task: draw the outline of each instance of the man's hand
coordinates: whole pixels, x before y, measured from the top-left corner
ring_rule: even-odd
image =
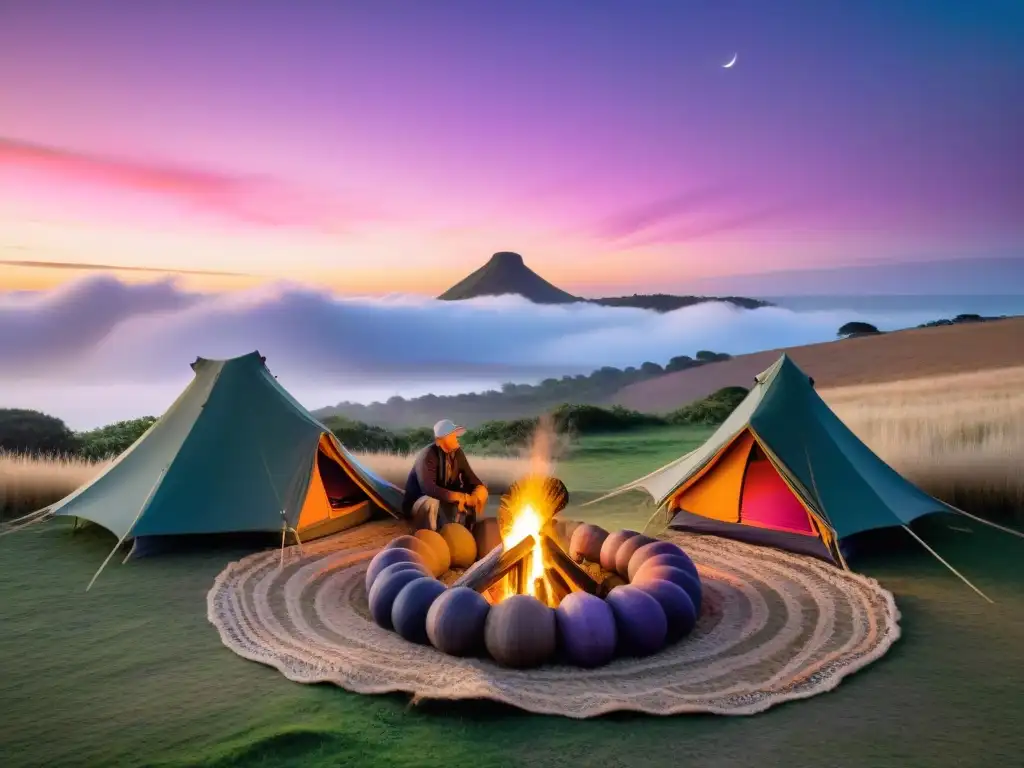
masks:
[[[488,492],[485,486],[481,484],[474,489],[471,495],[472,501],[477,510],[482,511],[487,503],[488,497]]]

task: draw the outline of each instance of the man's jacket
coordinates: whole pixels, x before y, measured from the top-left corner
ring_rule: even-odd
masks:
[[[412,508],[418,498],[425,496],[433,497],[444,503],[455,503],[455,493],[472,493],[482,482],[472,469],[462,448],[457,449],[453,454],[447,457],[437,444],[433,443],[427,446],[417,454],[414,464],[407,478],[403,507],[403,514],[407,517],[411,515]]]

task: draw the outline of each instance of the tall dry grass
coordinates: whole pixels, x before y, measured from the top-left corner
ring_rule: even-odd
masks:
[[[981,372],[825,390],[820,394],[846,424],[884,460],[932,495],[977,514],[1007,515],[1024,522],[1024,366]]]
[[[852,430],[886,461],[929,493],[976,514],[1002,516],[1024,521],[1024,367],[975,373],[824,390],[820,394]],[[0,516],[26,513],[55,502],[94,476],[105,466],[76,460],[42,460],[0,455]],[[550,455],[558,452],[557,439],[548,430],[539,431],[529,456],[521,458],[473,456],[472,465],[493,491],[502,492],[510,483],[529,472],[546,471]],[[361,454],[360,459],[381,476],[402,488],[413,459],[409,456],[390,454]]]
[[[90,462],[73,458],[40,459],[0,453],[0,520],[27,513],[54,503],[97,475],[109,462]],[[493,492],[502,493],[517,479],[529,470],[529,462],[525,459],[503,457],[473,456],[471,460],[472,466]],[[383,478],[403,488],[413,460],[412,456],[384,453],[357,454],[360,461]]]

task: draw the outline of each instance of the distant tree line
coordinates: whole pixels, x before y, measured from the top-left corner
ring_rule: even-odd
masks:
[[[956,315],[953,319],[942,319],[925,323],[918,326],[920,328],[936,327],[971,323],[988,322],[998,320],[1007,319],[1006,315],[998,316],[982,316],[978,314],[970,313]]]
[[[609,297],[586,300],[592,303],[604,306],[617,307],[629,307],[650,310],[664,313],[707,302],[726,302],[745,309],[754,309],[773,306],[770,302],[744,297],[728,296],[724,297],[688,296],[661,294],[635,294],[631,296]]]
[[[120,422],[85,432],[74,433],[58,418],[35,411],[15,410],[0,410],[0,450],[11,453],[41,456],[61,456],[97,460],[113,458],[129,448],[156,421],[152,416]],[[617,406],[606,408],[585,404],[560,404],[547,413],[556,432],[573,439],[586,435],[679,425],[711,426],[721,423],[748,393],[744,387],[727,387],[707,397],[664,415],[643,413]],[[392,430],[339,416],[331,416],[322,421],[350,450],[371,452],[410,453],[430,443],[434,439],[430,427]],[[488,420],[468,430],[462,441],[467,450],[484,454],[502,454],[518,451],[530,442],[539,424],[540,416],[509,420]]]
[[[314,411],[318,419],[341,416],[356,422],[378,425],[390,429],[403,429],[429,426],[443,418],[450,418],[469,427],[478,426],[486,421],[532,418],[565,402],[595,405],[605,402],[626,386],[670,373],[730,359],[729,354],[700,350],[693,357],[681,355],[674,357],[664,366],[653,362],[645,362],[638,367],[617,368],[605,366],[588,374],[545,379],[536,385],[511,383],[503,384],[500,390],[447,396],[428,395],[409,399],[395,396],[382,403],[363,404],[347,402]]]
[[[983,316],[972,313],[963,313],[949,319],[941,319],[920,324],[916,328],[925,328],[947,326],[961,324],[985,322],[1006,319],[1007,316]],[[869,323],[860,321],[851,321],[840,327],[837,333],[839,337],[850,337],[883,333],[877,327]]]
[[[0,409],[0,452],[45,456],[74,456],[92,460],[98,460],[118,455],[128,448],[155,423],[156,418],[151,416],[122,421],[92,430],[75,433],[59,418],[33,410],[21,409]]]
[[[546,412],[555,431],[572,439],[591,434],[611,433],[668,426],[714,426],[722,423],[749,392],[745,387],[726,387],[708,396],[666,414],[643,413],[619,406],[603,407],[587,404],[562,403]],[[351,450],[362,451],[406,453],[415,451],[433,441],[431,428],[419,427],[393,430],[339,416],[330,416],[322,421]],[[540,415],[508,420],[488,420],[469,429],[460,441],[466,449],[478,454],[504,454],[518,451],[529,444],[539,425]]]

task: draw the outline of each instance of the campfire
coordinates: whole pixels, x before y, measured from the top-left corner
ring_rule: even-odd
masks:
[[[396,538],[370,561],[365,575],[369,611],[375,623],[414,643],[429,644],[448,655],[471,656],[483,650],[499,665],[522,668],[540,666],[560,654],[566,662],[582,667],[602,666],[618,655],[647,656],[692,632],[700,614],[702,591],[698,570],[680,546],[625,529],[612,534],[595,525],[556,518],[569,501],[563,482],[541,470],[519,481],[502,499],[497,517],[478,519],[471,533],[457,523],[449,523],[438,532],[424,530]],[[460,574],[451,584],[439,578],[445,573]]]
[[[471,588],[484,595],[492,605],[516,594],[530,594],[549,607],[554,608],[571,592],[581,591],[596,595],[602,593],[601,584],[576,563],[566,550],[569,542],[564,528],[560,529],[554,517],[568,504],[568,493],[564,484],[555,477],[532,475],[516,483],[502,499],[496,523],[500,532],[501,543],[484,556],[451,585]]]

